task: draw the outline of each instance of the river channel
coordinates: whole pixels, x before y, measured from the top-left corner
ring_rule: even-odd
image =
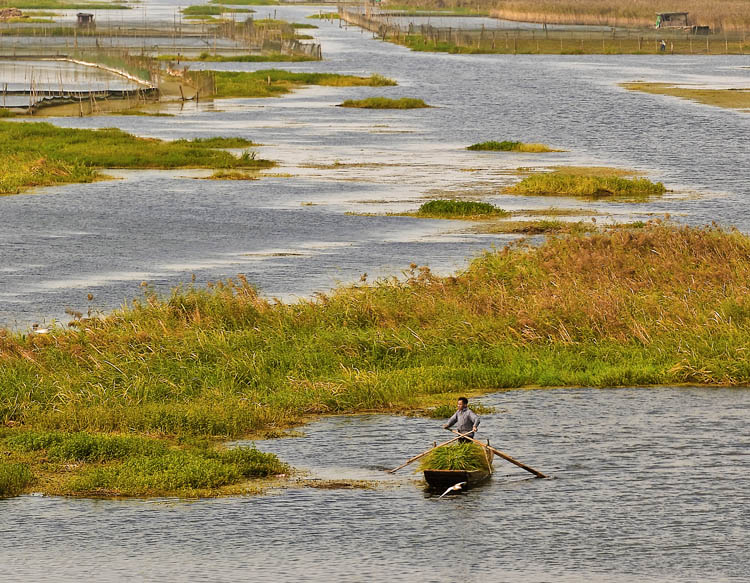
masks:
[[[321,27],[311,32],[322,45],[324,62],[282,64],[289,70],[386,75],[400,84],[391,88],[306,88],[279,99],[238,99],[165,107],[175,117],[48,118],[64,127],[118,127],[139,135],[167,139],[236,135],[254,139],[260,156],[279,161],[273,176],[245,183],[200,180],[201,172],[107,171],[118,180],[50,188],[0,199],[0,326],[22,329],[65,316],[65,308],[110,310],[138,294],[142,280],[163,291],[194,276],[199,284],[243,272],[266,295],[291,300],[368,276],[397,275],[413,261],[445,274],[461,268],[476,254],[513,237],[475,234],[466,223],[380,216],[389,211],[413,210],[430,197],[467,194],[516,211],[551,207],[596,210],[603,221],[644,219],[669,213],[674,220],[701,226],[714,221],[750,232],[750,115],[673,98],[624,91],[617,83],[636,80],[694,83],[712,87],[750,87],[750,60],[745,56],[613,56],[457,55],[418,53],[373,39],[370,33],[324,21],[313,21]],[[0,572],[4,581],[371,581],[470,581],[747,582],[750,527],[748,468],[750,389],[667,388],[606,390],[578,389],[508,391],[484,396],[481,402],[498,410],[484,419],[480,436],[554,478],[540,481],[501,461],[488,485],[438,501],[409,469],[390,477],[383,472],[445,437],[440,420],[376,415],[324,418],[302,428],[306,436],[257,443],[315,478],[373,480],[372,489],[283,488],[265,496],[206,500],[86,500],[31,496],[0,500]],[[672,190],[666,197],[636,204],[509,196],[501,189],[515,180],[516,167],[599,165],[643,170]],[[350,110],[334,107],[346,98],[418,96],[436,107],[412,112]],[[467,144],[503,138],[546,143],[566,151],[544,155],[468,152]],[[292,22],[331,7],[258,7],[258,18],[273,14]],[[262,63],[194,63],[194,68],[251,70],[270,67]],[[171,14],[177,2],[144,2],[157,13]]]

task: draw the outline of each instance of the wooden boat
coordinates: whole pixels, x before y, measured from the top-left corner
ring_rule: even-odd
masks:
[[[425,480],[429,487],[437,489],[445,489],[461,482],[466,482],[467,487],[475,485],[488,479],[492,474],[492,463],[494,455],[492,452],[485,450],[488,459],[489,469],[474,470],[470,471],[464,470],[423,470]]]

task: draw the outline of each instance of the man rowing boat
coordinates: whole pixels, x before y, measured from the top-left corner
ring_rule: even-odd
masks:
[[[444,429],[448,429],[454,425],[459,432],[473,438],[480,422],[478,415],[468,408],[468,399],[465,397],[460,397],[457,402],[457,410],[444,426]],[[468,441],[466,438],[462,438],[458,441]]]

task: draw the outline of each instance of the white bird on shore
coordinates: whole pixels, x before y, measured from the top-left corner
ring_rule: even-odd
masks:
[[[40,329],[39,324],[36,323],[32,324],[32,333],[35,334],[46,334],[50,332],[49,328],[41,328]]]
[[[468,483],[466,482],[460,482],[448,488],[438,499],[442,498],[450,492],[455,491],[459,491]]]

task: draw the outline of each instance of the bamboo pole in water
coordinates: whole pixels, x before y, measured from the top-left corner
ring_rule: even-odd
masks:
[[[467,435],[464,435],[455,430],[450,430],[459,436],[478,444],[502,458],[541,478],[547,478],[546,475],[528,466],[506,454],[492,447],[472,438]]]

